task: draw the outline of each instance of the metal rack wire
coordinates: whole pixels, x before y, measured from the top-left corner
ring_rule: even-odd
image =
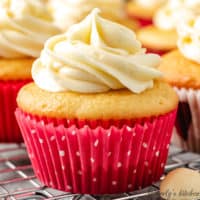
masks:
[[[130,193],[126,193],[118,195],[96,196],[72,194],[66,193],[49,188],[46,187],[39,182],[35,176],[30,163],[24,144],[16,145],[18,144],[0,144],[0,200],[42,200],[46,199],[53,200],[97,200],[95,199],[104,200],[127,200],[131,199],[144,200],[160,200],[159,189],[159,182],[149,187],[142,190]],[[200,155],[188,152],[181,151],[181,150],[172,146],[171,145],[168,162],[165,169],[166,173],[175,168],[179,167],[184,166],[195,169],[200,169]]]

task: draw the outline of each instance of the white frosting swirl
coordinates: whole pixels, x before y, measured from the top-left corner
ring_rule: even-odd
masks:
[[[154,79],[160,77],[161,73],[156,68],[160,61],[160,56],[153,54],[145,54],[141,46],[140,42],[136,40],[135,33],[123,26],[101,18],[98,14],[99,10],[98,9],[94,9],[91,14],[86,17],[82,22],[71,27],[66,34],[53,37],[46,42],[45,47],[41,54],[41,57],[34,62],[32,70],[32,75],[35,82],[39,87],[45,90],[54,92],[63,91],[72,91],[86,93],[104,92],[113,89],[127,88],[133,92],[138,93],[153,87]]]
[[[200,0],[169,0],[167,4],[160,8],[157,12],[154,17],[154,24],[159,28],[168,30],[175,29],[179,23],[183,20],[185,20],[194,14],[198,14],[200,11]]]
[[[102,11],[102,16],[113,20],[117,19],[122,18],[125,13],[123,11],[123,1],[121,0],[51,0],[49,4],[50,10],[52,11],[55,21],[56,25],[58,25],[61,29],[65,30],[70,26],[81,21],[84,18],[90,13],[92,9],[97,8],[101,9]]]
[[[144,7],[156,8],[160,6],[166,2],[168,0],[132,0],[133,2],[138,4],[139,5],[143,6]]]
[[[187,58],[196,62],[200,64],[200,16],[196,17],[194,16],[192,17],[191,17],[187,20],[182,22],[178,27],[178,29],[177,27],[179,39],[178,37],[178,47],[181,53]]]
[[[38,0],[1,0],[0,3],[0,56],[8,58],[12,58],[28,56],[33,57],[38,57],[43,46],[45,42],[49,37],[59,33],[60,32],[58,28],[56,28],[50,15],[42,1]]]

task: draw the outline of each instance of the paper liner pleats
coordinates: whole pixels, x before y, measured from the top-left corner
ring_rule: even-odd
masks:
[[[101,194],[120,193],[131,191],[147,186],[158,180],[163,172],[167,157],[171,135],[176,113],[176,110],[162,116],[135,121],[131,120],[115,120],[104,121],[100,120],[94,121],[80,120],[59,120],[47,118],[42,118],[30,115],[25,113],[18,108],[16,112],[16,117],[23,135],[32,164],[36,175],[45,185],[61,190],[73,193]]]
[[[17,94],[20,88],[24,85],[31,81],[25,80],[22,80],[18,81],[0,81],[0,142],[22,142],[23,140],[20,130],[16,121],[14,113],[17,106],[16,104],[16,100]]]
[[[186,150],[188,150],[200,153],[200,90],[187,89],[183,88],[181,89],[175,88],[176,91],[179,97],[179,105],[177,117],[176,122],[176,128],[174,132],[174,136],[172,142],[178,146]]]

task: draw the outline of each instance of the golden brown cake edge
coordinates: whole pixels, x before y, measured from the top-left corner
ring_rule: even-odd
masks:
[[[168,113],[177,108],[178,98],[176,94],[172,88],[167,84],[163,82],[156,81],[153,89],[146,90],[146,91],[140,94],[136,94],[132,93],[126,89],[117,91],[112,91],[104,93],[94,94],[84,94],[69,92],[62,92],[56,93],[48,92],[38,88],[34,83],[28,84],[21,89],[17,97],[17,101],[19,108],[28,113],[39,116],[44,116],[52,118],[85,119],[90,119],[88,120],[97,119],[133,119],[156,116]]]

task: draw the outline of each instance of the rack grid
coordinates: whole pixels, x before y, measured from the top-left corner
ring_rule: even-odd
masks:
[[[159,193],[159,182],[156,183],[144,189],[134,192],[114,195],[96,196],[88,195],[72,194],[59,191],[46,187],[41,183],[37,179],[33,172],[31,164],[24,144],[0,144],[0,200],[42,200],[46,199],[53,200],[114,200],[127,200],[131,199],[136,200],[161,200]],[[169,156],[167,164],[165,168],[165,173],[161,179],[171,170],[180,167],[184,166],[189,168],[196,169],[200,170],[200,155],[193,153],[184,151],[171,145],[170,149]]]

